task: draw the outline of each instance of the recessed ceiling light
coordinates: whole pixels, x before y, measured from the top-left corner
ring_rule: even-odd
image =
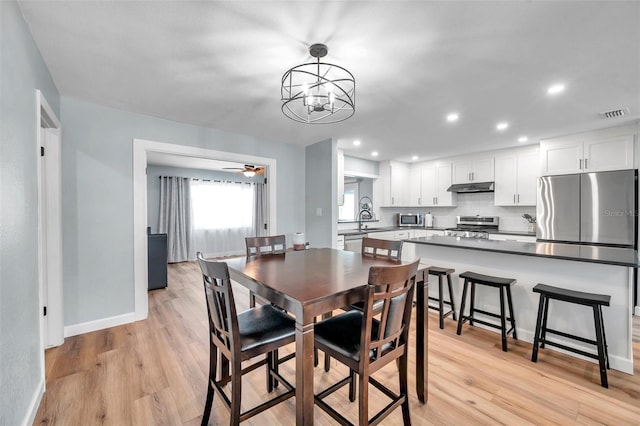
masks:
[[[354,140],[353,143],[354,146],[359,146],[361,145],[361,141],[359,140]]]
[[[501,122],[496,125],[496,129],[501,131],[506,130],[509,126],[510,125],[506,122]]]
[[[556,84],[551,86],[550,86],[547,91],[547,93],[553,95],[563,92],[565,89],[565,85],[563,84]]]
[[[518,142],[523,143],[528,141],[528,137],[526,136],[522,136],[518,138]]]
[[[458,120],[459,116],[457,113],[449,113],[446,118],[448,122],[454,122]]]
[[[371,154],[371,156],[376,157],[379,155],[377,151],[373,151]]]
[[[413,155],[412,158],[413,161],[417,160],[420,158],[416,155]]]

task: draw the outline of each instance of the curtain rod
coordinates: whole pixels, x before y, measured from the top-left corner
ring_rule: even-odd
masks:
[[[177,177],[183,179],[189,179],[193,181],[198,181],[202,180],[204,182],[228,183],[244,184],[248,184],[248,185],[260,183],[261,182],[247,182],[237,181],[225,180],[213,179],[215,180],[205,179],[193,178],[174,176],[159,176],[158,175],[159,179],[174,177]]]

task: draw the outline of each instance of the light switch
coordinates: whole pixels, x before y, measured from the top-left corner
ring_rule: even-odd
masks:
[[[322,208],[318,207],[316,209],[316,216],[321,217],[322,215]]]

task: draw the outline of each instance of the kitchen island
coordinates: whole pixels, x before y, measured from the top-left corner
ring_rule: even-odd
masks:
[[[603,308],[603,314],[611,368],[633,375],[632,333],[633,291],[633,270],[639,266],[637,251],[630,249],[551,243],[534,243],[434,236],[404,240],[403,256],[410,253],[421,258],[422,265],[455,268],[456,275],[468,270],[484,274],[517,279],[517,283],[512,289],[517,330],[519,340],[533,341],[538,304],[538,295],[531,291],[538,282],[574,290],[611,295],[611,306]],[[548,327],[589,338],[595,336],[593,314],[590,308],[554,301],[549,305]],[[476,308],[499,312],[499,300],[497,292],[480,286],[476,291]],[[595,348],[558,336],[554,339],[569,346],[593,352]],[[456,303],[459,307],[462,288],[460,280],[454,279]],[[430,286],[430,291],[437,291],[437,286]],[[453,323],[447,326],[454,327]]]

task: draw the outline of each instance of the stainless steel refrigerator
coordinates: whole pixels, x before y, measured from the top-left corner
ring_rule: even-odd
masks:
[[[637,204],[636,200],[637,188],[637,174],[635,170],[618,171],[538,177],[537,206],[537,240],[631,247],[635,247],[636,239]]]

